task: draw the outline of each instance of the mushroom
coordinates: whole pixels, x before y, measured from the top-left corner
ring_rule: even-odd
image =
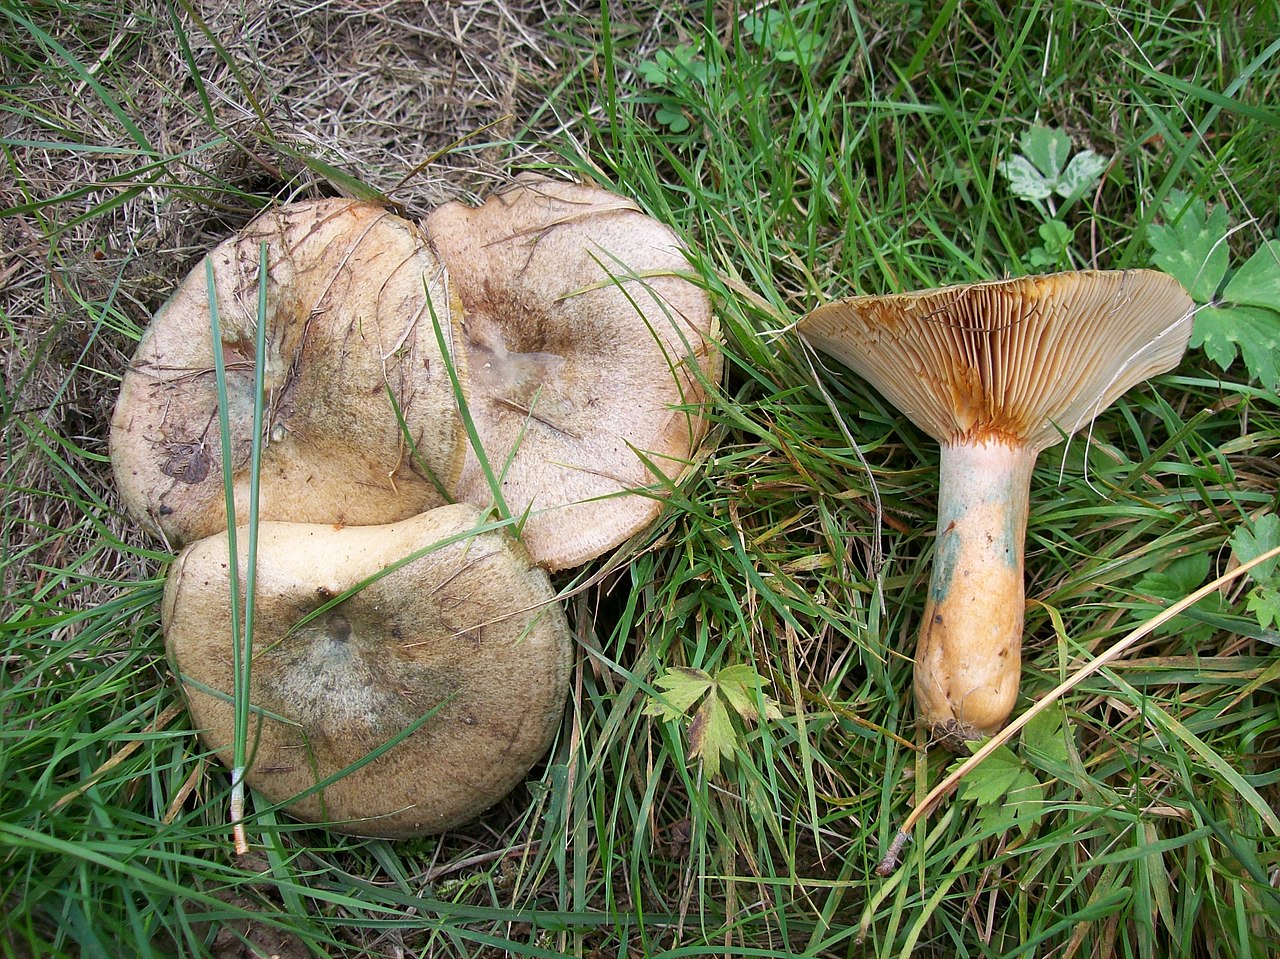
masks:
[[[460,475],[466,444],[456,399],[438,344],[436,323],[448,343],[456,339],[459,309],[447,299],[436,260],[419,228],[373,204],[331,198],[272,208],[209,254],[222,333],[238,517],[247,515],[260,260],[263,244],[267,263],[264,449],[261,471],[260,519],[361,525],[392,522],[441,504]],[[226,528],[208,283],[202,260],[154,317],[123,380],[111,425],[110,452],[117,483],[127,508],[150,531],[180,545]],[[464,366],[460,350],[451,361]]]
[[[463,504],[437,508],[393,525],[359,527],[263,522],[259,527],[255,621],[250,679],[249,786],[302,820],[331,822],[337,831],[398,839],[444,830],[467,821],[508,793],[546,751],[559,725],[566,696],[571,647],[568,627],[544,571],[533,566],[523,548],[499,530],[480,531],[480,511]],[[177,557],[166,583],[161,611],[167,650],[205,744],[230,766],[234,720],[232,655],[227,636],[231,605],[226,532],[192,543]],[[314,788],[405,733],[410,732],[375,759],[320,789]],[[245,581],[246,553],[242,548],[240,583]]]
[[[1031,474],[1038,452],[1066,438],[1134,384],[1176,366],[1189,341],[1193,303],[1177,281],[1157,271],[1138,270],[1119,272],[1083,272],[1027,277],[887,296],[860,296],[818,307],[798,324],[804,339],[862,376],[941,447],[937,535],[933,569],[920,630],[914,682],[919,718],[950,747],[999,730],[1017,698],[1024,609],[1023,557]]]
[[[428,234],[464,307],[463,329],[472,377],[468,401],[480,448],[469,452],[456,492],[459,498],[485,507],[497,499],[489,477],[496,477],[502,503],[513,516],[529,513],[520,535],[534,559],[552,571],[576,566],[623,542],[657,517],[664,485],[681,477],[707,427],[700,409],[708,383],[718,379],[720,361],[708,295],[679,273],[689,267],[685,253],[674,232],[641,212],[634,202],[600,189],[526,174],[476,208],[455,202],[437,208],[427,219]]]

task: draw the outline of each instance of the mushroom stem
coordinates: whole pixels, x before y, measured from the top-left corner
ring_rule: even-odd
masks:
[[[1011,711],[1018,692],[1024,605],[1023,558],[1030,480],[1038,449],[992,435],[942,444],[937,539],[929,591],[923,615],[915,666],[915,691],[919,716],[931,729],[935,737],[949,746],[998,731]]]

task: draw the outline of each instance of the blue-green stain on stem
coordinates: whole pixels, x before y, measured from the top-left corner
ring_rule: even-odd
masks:
[[[1003,511],[1003,555],[1007,568],[1021,570],[1022,560],[1022,552],[1026,534],[1026,509],[1025,500],[1022,509],[1015,508],[1011,505]]]
[[[962,552],[962,535],[956,522],[951,520],[946,528],[938,533],[938,542],[929,589],[929,598],[935,602],[942,602],[949,594],[952,580]],[[1003,527],[1000,531],[1001,540],[997,549],[993,549],[1003,560],[1003,565],[1011,570],[1019,567],[1019,553],[1018,542],[1021,535],[1015,509],[1005,509],[1003,513]]]
[[[950,521],[946,529],[940,529],[929,589],[929,598],[936,603],[942,603],[949,594],[960,551],[961,538],[956,530],[954,521]]]
[[[928,596],[935,604],[944,601],[950,593],[953,579],[961,563],[983,563],[1013,571],[1020,570],[1025,529],[1025,498],[1035,454],[1028,450],[1013,450],[992,444],[944,446],[939,476],[939,512],[936,551]]]

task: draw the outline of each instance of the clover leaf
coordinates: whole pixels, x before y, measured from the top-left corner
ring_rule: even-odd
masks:
[[[1011,156],[1000,163],[998,169],[1009,180],[1010,188],[1015,195],[1038,205],[1056,194],[1070,205],[1095,184],[1107,167],[1109,158],[1085,149],[1072,156],[1070,139],[1064,131],[1035,125],[1021,135],[1019,142],[1022,152]]]

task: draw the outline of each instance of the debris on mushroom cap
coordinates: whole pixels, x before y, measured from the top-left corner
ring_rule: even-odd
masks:
[[[260,247],[267,244],[264,446],[259,516],[269,520],[363,524],[392,522],[445,502],[441,491],[458,480],[466,439],[433,324],[441,324],[446,343],[456,340],[459,311],[446,296],[441,269],[417,227],[373,204],[332,198],[272,208],[210,253],[223,343],[238,517],[247,517]],[[110,442],[112,465],[126,506],[140,523],[179,545],[226,528],[208,283],[203,260],[154,317],[124,378],[112,422]],[[452,362],[466,362],[458,350]]]
[[[1003,437],[1039,450],[1061,441],[1138,382],[1176,366],[1186,347],[1192,324],[1192,301],[1175,279],[1155,270],[1066,272],[884,296],[860,296],[820,306],[802,320],[798,328],[803,338],[860,374],[918,426],[942,443],[979,435]]]
[[[334,822],[333,829],[359,835],[401,838],[445,830],[472,818],[510,791],[546,751],[561,721],[571,653],[570,633],[544,571],[533,566],[524,550],[501,531],[472,532],[483,522],[478,510],[454,504],[387,526],[337,528],[306,524],[260,524],[250,698],[247,784],[273,802],[287,801],[366,756],[427,716],[426,721],[379,757],[318,791],[289,803],[288,810],[302,820]],[[227,535],[223,533],[194,543],[181,553],[170,572],[161,609],[167,648],[205,743],[230,765],[234,720]],[[427,550],[424,554],[382,576],[300,626],[296,623],[404,557]],[[242,545],[241,582],[247,564]]]
[[[553,570],[576,566],[621,543],[657,517],[663,477],[674,480],[684,473],[706,427],[701,411],[707,381],[719,379],[720,359],[709,298],[703,290],[677,274],[689,268],[677,236],[628,200],[595,187],[524,175],[476,209],[456,202],[437,208],[427,220],[428,232],[464,308],[463,326],[472,378],[469,406],[481,444],[513,516],[531,510],[520,536],[536,561]],[[486,506],[494,498],[477,456],[470,451],[457,491],[460,499]]]

